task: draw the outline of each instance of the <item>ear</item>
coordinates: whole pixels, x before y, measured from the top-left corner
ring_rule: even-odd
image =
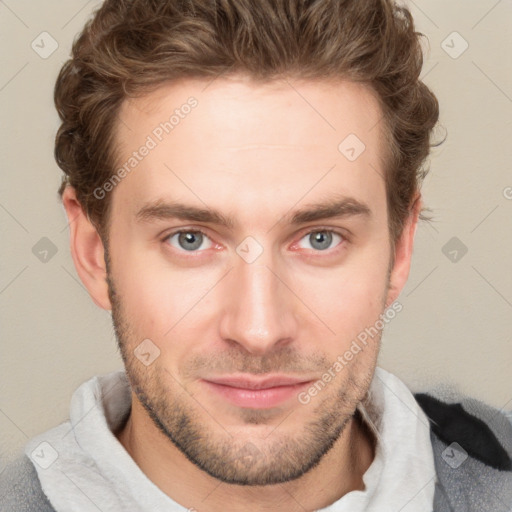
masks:
[[[71,253],[77,273],[96,305],[106,310],[112,310],[108,294],[107,276],[105,258],[105,253],[103,243],[96,229],[89,219],[76,197],[74,188],[67,186],[62,195],[63,204],[67,214],[70,231],[70,245]]]
[[[413,249],[414,237],[416,232],[418,220],[422,205],[421,196],[418,192],[414,199],[401,234],[395,245],[394,256],[394,264],[391,270],[387,295],[386,308],[396,300],[404,287],[409,275],[410,268]]]

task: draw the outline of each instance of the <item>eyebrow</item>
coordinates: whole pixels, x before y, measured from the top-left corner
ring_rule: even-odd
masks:
[[[225,215],[220,212],[210,208],[201,208],[177,202],[167,202],[162,199],[143,205],[136,214],[136,220],[140,222],[151,222],[159,220],[177,219],[219,225],[231,229],[235,227],[236,223],[234,219]],[[332,198],[316,204],[309,205],[291,214],[286,214],[281,220],[289,219],[289,224],[296,225],[314,221],[337,218],[343,218],[355,216],[371,217],[371,210],[367,204],[354,198],[344,197],[340,198]]]

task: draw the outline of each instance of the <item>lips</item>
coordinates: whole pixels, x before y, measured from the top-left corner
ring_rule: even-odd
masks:
[[[218,397],[238,407],[258,409],[267,409],[279,406],[296,397],[298,393],[310,384],[312,380],[302,378],[276,375],[258,379],[244,376],[231,376],[206,379],[202,381],[210,392],[214,393]]]
[[[312,381],[311,379],[295,378],[284,376],[273,376],[262,379],[258,379],[243,377],[229,377],[205,379],[209,382],[226,386],[243,389],[258,390],[267,389],[282,386],[292,386]]]

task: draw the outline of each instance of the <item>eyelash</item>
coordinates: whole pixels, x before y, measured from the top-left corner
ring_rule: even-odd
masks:
[[[330,228],[320,226],[303,233],[298,240],[299,241],[292,244],[295,245],[305,237],[313,233],[317,233],[321,232],[332,233],[339,236],[342,240],[335,246],[329,249],[323,250],[307,249],[308,251],[312,251],[319,254],[324,253],[332,255],[335,252],[340,249],[340,247],[349,241],[346,233]],[[200,229],[195,228],[185,229],[182,228],[172,232],[163,237],[162,242],[168,242],[170,238],[178,234],[185,233],[196,233],[201,234],[206,238],[210,239],[209,235]],[[208,249],[192,251],[179,250],[173,247],[175,249],[182,253],[197,254],[203,252]],[[189,257],[195,257],[194,255]]]

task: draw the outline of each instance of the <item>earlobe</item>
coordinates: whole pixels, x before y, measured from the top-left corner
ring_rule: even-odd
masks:
[[[395,255],[394,264],[390,274],[389,286],[387,295],[386,308],[397,299],[403,288],[408,278],[410,269],[415,235],[422,204],[421,196],[418,192],[414,199],[401,234],[395,245]]]
[[[95,227],[88,218],[76,197],[75,190],[69,186],[64,191],[62,196],[63,204],[67,214],[70,231],[70,245],[71,253],[77,273],[94,301],[101,309],[112,310],[108,294],[107,276],[105,260],[105,252],[102,240]]]

